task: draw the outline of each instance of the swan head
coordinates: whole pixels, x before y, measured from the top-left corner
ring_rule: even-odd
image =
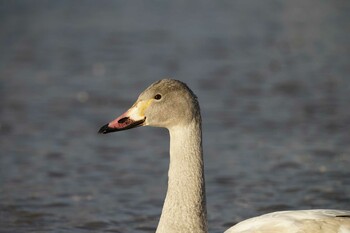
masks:
[[[112,132],[125,130],[141,126],[151,126],[169,128],[167,129],[178,126],[185,126],[194,120],[200,120],[200,112],[197,98],[193,92],[188,88],[186,84],[180,81],[172,79],[163,79],[154,83],[141,93],[137,100],[128,111],[109,123],[101,127],[99,132],[104,134]]]

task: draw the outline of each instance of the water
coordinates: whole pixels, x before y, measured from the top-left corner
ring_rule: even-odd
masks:
[[[1,143],[0,170],[0,232],[62,232],[66,233],[103,232],[155,232],[165,193],[168,162],[168,136],[166,130],[151,128],[139,128],[126,132],[104,136],[97,134],[98,128],[120,114],[132,104],[142,90],[155,80],[169,76],[185,81],[199,97],[203,118],[207,196],[210,232],[222,232],[233,224],[246,218],[271,211],[289,209],[324,208],[350,209],[350,111],[349,107],[350,89],[349,73],[350,5],[347,1],[267,1],[174,1],[170,2],[118,1],[1,1],[0,11]]]

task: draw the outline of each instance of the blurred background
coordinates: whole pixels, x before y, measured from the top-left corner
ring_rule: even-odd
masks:
[[[13,1],[0,1],[0,133],[1,137],[0,174],[0,232],[62,232],[66,233],[103,232],[155,232],[166,190],[168,162],[168,135],[166,130],[146,127],[109,135],[97,135],[98,129],[131,106],[141,91],[154,81],[166,77],[172,77],[186,82],[198,96],[202,108],[209,228],[211,232],[222,232],[233,224],[246,218],[272,211],[289,209],[328,208],[350,209],[350,79],[350,2],[345,0],[235,1],[67,1]]]

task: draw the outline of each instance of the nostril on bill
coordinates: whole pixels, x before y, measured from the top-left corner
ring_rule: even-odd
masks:
[[[124,123],[130,119],[127,117],[123,117],[125,118],[121,118],[119,121],[118,119],[118,123],[122,124],[123,123]]]

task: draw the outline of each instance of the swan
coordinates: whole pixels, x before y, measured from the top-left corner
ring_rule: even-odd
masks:
[[[168,174],[168,187],[161,215],[156,233],[207,233],[207,216],[206,207],[205,184],[203,165],[201,119],[199,104],[195,95],[184,82],[172,79],[163,79],[154,83],[141,93],[137,100],[128,111],[109,123],[100,128],[99,133],[105,134],[129,129],[141,126],[151,126],[168,128],[170,136],[170,162]],[[315,210],[282,211],[266,214],[243,221],[229,228],[225,233],[310,233],[350,233],[350,211],[342,210],[333,210],[317,209]]]

